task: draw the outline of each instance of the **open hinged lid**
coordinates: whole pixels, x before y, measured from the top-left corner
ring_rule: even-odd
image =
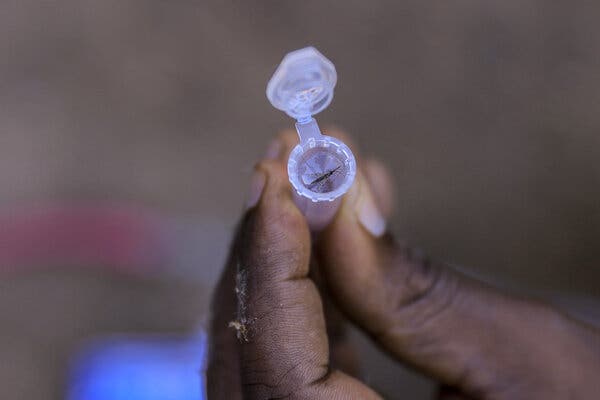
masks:
[[[313,47],[307,47],[289,53],[284,57],[268,84],[266,93],[268,98],[274,107],[283,111],[300,122],[307,121],[312,116],[326,108],[332,101],[334,88],[336,84],[337,76],[334,64]]]

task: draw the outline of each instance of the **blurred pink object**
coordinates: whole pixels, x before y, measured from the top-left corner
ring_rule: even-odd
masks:
[[[25,270],[51,268],[90,268],[107,269],[123,273],[144,274],[154,272],[165,264],[167,252],[166,245],[163,239],[163,225],[158,217],[145,210],[129,206],[104,204],[102,205],[50,206],[7,210],[0,212],[0,272],[7,273]]]

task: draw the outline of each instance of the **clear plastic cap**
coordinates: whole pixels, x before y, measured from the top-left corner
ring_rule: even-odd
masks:
[[[299,121],[305,121],[327,107],[332,101],[334,88],[337,80],[337,76],[334,64],[313,47],[308,47],[288,53],[283,59],[268,84],[266,93],[269,100],[274,107],[283,111]]]

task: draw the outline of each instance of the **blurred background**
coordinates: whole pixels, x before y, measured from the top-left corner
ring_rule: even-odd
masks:
[[[193,399],[201,399],[202,331],[208,316],[208,299],[223,262],[232,231],[240,212],[250,173],[272,135],[294,122],[271,106],[264,95],[267,82],[284,53],[310,44],[318,47],[338,68],[338,84],[332,105],[317,118],[323,128],[331,124],[349,131],[365,154],[381,159],[395,175],[398,202],[391,229],[431,255],[509,289],[545,298],[590,321],[599,320],[600,245],[600,3],[580,0],[385,1],[311,1],[11,0],[0,3],[0,397],[33,399],[170,398],[154,378],[164,375],[164,360],[180,360],[198,383]],[[353,334],[363,355],[365,380],[388,398],[427,398],[433,391],[432,383],[379,354],[359,332]],[[120,380],[98,366],[113,359],[140,382],[136,398],[123,386],[120,398],[93,385]],[[172,368],[174,389],[181,374]],[[153,367],[146,375],[139,365]]]

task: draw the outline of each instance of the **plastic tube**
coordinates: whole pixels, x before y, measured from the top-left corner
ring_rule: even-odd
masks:
[[[282,61],[267,86],[267,96],[273,106],[283,111],[297,120],[295,125],[300,141],[291,153],[288,162],[288,176],[294,190],[294,199],[296,204],[306,217],[310,227],[314,232],[323,229],[333,218],[341,202],[341,198],[353,184],[356,173],[356,161],[350,149],[338,139],[322,134],[318,125],[313,116],[324,109],[331,103],[337,76],[334,65],[312,46],[288,53]]]

